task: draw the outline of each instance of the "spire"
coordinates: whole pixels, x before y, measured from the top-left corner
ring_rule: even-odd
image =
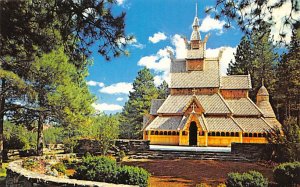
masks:
[[[261,82],[262,80],[261,85],[264,86],[264,78],[262,78]]]
[[[201,37],[199,31],[199,21],[198,17],[197,13],[198,15],[197,2],[196,4],[196,12],[195,17],[193,23],[193,30],[191,36],[191,41],[194,40],[201,40]]]

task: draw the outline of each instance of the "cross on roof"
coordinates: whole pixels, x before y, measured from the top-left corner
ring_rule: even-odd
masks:
[[[192,106],[192,113],[195,113],[195,103],[193,103]]]
[[[192,91],[194,96],[196,95],[196,91],[198,91],[194,88]]]

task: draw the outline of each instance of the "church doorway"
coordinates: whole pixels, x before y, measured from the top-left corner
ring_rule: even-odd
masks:
[[[196,122],[192,121],[194,122],[191,122],[189,129],[189,144],[190,146],[194,146],[197,145],[197,127]]]

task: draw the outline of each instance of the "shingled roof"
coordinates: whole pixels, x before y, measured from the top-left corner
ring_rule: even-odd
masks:
[[[221,78],[220,89],[250,89],[252,88],[251,84],[251,80],[250,75],[231,75],[229,76],[222,76]]]
[[[210,114],[227,114],[231,113],[231,112],[219,94],[214,94],[212,95],[196,95],[196,97],[203,107],[205,111],[205,113]],[[157,113],[165,113],[170,114],[179,113],[179,114],[183,113],[184,108],[192,98],[194,96],[192,95],[169,95],[168,97],[158,110]]]
[[[219,71],[219,64],[218,60],[205,60],[204,63],[204,70],[202,71],[186,71],[186,62],[184,61],[175,61],[171,63],[171,74],[170,72],[171,81],[170,88],[215,88],[220,86],[220,83],[219,78],[220,80]]]
[[[151,102],[150,114],[153,115],[157,115],[157,111],[161,105],[162,105],[165,100],[166,99],[153,99]]]
[[[228,117],[206,117],[206,124],[208,131],[212,131],[229,132],[241,132],[242,130],[232,118]]]
[[[182,116],[163,117],[160,116],[158,116],[144,129],[147,130],[179,130],[177,129],[183,127],[186,121],[186,117]]]
[[[257,118],[249,117],[247,118],[234,118],[234,119],[237,123],[245,132],[249,132],[253,133],[255,132],[257,133],[266,132],[266,131],[271,129],[271,128],[267,122],[262,119],[264,118]]]
[[[234,115],[243,116],[258,116],[262,115],[261,111],[258,108],[249,98],[241,98],[237,99],[231,99],[225,100],[227,104],[228,104],[230,109],[232,110]]]
[[[261,102],[257,102],[257,105],[262,112],[264,117],[271,117],[275,118],[276,116],[269,101],[259,101]]]

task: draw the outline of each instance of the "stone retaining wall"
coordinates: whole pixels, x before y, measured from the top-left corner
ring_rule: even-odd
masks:
[[[122,139],[118,139],[114,141],[115,145],[109,151],[109,153],[114,154],[120,151],[124,151],[127,154],[133,154],[137,152],[145,151],[149,150],[149,148],[150,142],[147,140],[134,140]],[[94,154],[100,153],[101,152],[100,148],[100,144],[99,141],[95,140],[85,139],[83,139],[78,141],[78,144],[74,150],[74,152],[81,154],[87,153],[88,152]]]
[[[249,143],[232,143],[231,146],[231,151],[233,154],[237,154],[245,157],[249,159],[256,160],[261,160],[266,158],[269,151],[273,145],[269,144],[265,144]]]
[[[64,187],[92,187],[90,186],[97,187],[132,187],[132,185],[115,184],[100,182],[88,181],[72,179],[60,178],[36,173],[25,169],[21,167],[22,160],[17,160],[19,161],[14,161],[10,163],[7,169],[6,186],[7,187],[59,187],[63,186]]]

